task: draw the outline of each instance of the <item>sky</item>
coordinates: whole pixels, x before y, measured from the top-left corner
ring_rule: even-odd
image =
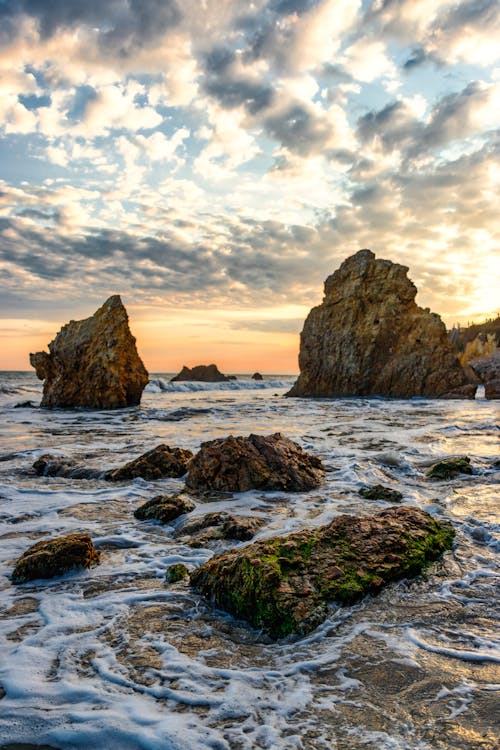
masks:
[[[245,0],[0,0],[0,369],[29,369],[28,352],[43,349],[66,321],[90,316],[111,294],[121,293],[144,364],[152,371],[178,371],[181,366],[215,362],[225,372],[297,372],[298,336],[309,308],[321,302],[324,280],[348,256],[367,246],[379,257],[406,264],[419,292],[416,302],[440,314],[448,325],[483,319],[499,311],[500,264],[499,229],[500,10],[496,0]]]

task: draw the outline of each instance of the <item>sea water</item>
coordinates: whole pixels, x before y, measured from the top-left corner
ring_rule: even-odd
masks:
[[[499,490],[500,485],[498,403],[483,400],[284,399],[294,379],[276,375],[258,383],[245,377],[224,384],[170,383],[167,375],[153,375],[139,407],[112,411],[40,410],[41,386],[32,373],[0,373],[0,747],[14,743],[111,750],[362,750],[427,750],[461,748],[497,750],[499,739],[500,656],[498,626]],[[358,493],[362,486],[380,483],[403,492],[405,504],[419,507],[452,523],[456,531],[455,548],[415,580],[393,583],[380,594],[348,608],[332,606],[328,617],[312,634],[273,642],[262,633],[214,608],[185,582],[166,586],[165,570],[178,561],[193,570],[217,552],[242,543],[218,541],[205,548],[192,548],[173,535],[182,518],[168,525],[134,519],[133,509],[151,497],[181,490],[183,479],[141,480],[112,484],[99,480],[37,477],[31,467],[36,458],[47,452],[102,470],[118,466],[161,443],[197,450],[203,441],[228,435],[269,434],[279,431],[300,443],[304,449],[321,457],[327,469],[325,483],[309,493],[251,492],[216,496],[209,505],[198,500],[193,515],[222,510],[264,519],[258,539],[325,524],[339,514],[371,515],[389,504],[365,500]],[[73,531],[88,531],[101,554],[100,566],[49,580],[13,586],[9,578],[16,560],[34,542]],[[469,454],[475,472],[448,482],[427,479],[426,469],[439,458]],[[34,405],[16,409],[16,404],[32,400]]]

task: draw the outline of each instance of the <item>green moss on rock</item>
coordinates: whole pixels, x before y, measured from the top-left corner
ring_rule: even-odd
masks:
[[[84,567],[88,568],[98,564],[100,559],[100,553],[96,551],[89,535],[85,533],[73,533],[61,537],[39,542],[29,548],[18,560],[12,575],[12,582],[17,583],[23,583],[30,580],[51,578],[62,574],[72,569]]]
[[[466,474],[471,475],[473,472],[469,456],[462,456],[464,457],[451,458],[445,459],[434,464],[427,473],[427,477],[435,479],[444,480],[452,479],[461,474]]]
[[[189,573],[188,569],[185,565],[181,563],[170,565],[166,572],[165,579],[168,584],[176,583],[188,577]]]
[[[368,593],[377,591],[388,582],[416,574],[450,547],[455,534],[450,524],[438,521],[419,509],[400,506],[366,518],[342,515],[325,527],[261,541],[215,556],[190,575],[191,583],[218,606],[245,620],[276,638],[309,632],[325,618],[329,603],[352,604]]]

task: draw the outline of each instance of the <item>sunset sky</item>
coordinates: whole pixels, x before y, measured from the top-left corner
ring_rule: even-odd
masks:
[[[441,314],[447,324],[482,319],[500,309],[499,191],[500,19],[496,0],[256,0],[0,0],[0,369],[29,369],[28,352],[45,348],[65,321],[90,316],[110,294],[121,293],[146,366],[155,372],[215,361],[224,372],[297,372],[298,334],[309,308],[321,301],[323,280],[349,255],[366,246],[379,256],[406,264],[419,290],[417,302]]]

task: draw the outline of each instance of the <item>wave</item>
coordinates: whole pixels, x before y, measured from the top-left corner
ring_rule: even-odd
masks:
[[[154,393],[169,392],[221,391],[260,390],[273,388],[275,389],[290,388],[296,379],[282,380],[256,381],[248,380],[229,381],[219,382],[183,381],[171,382],[158,377],[149,381],[145,389],[146,392]]]

